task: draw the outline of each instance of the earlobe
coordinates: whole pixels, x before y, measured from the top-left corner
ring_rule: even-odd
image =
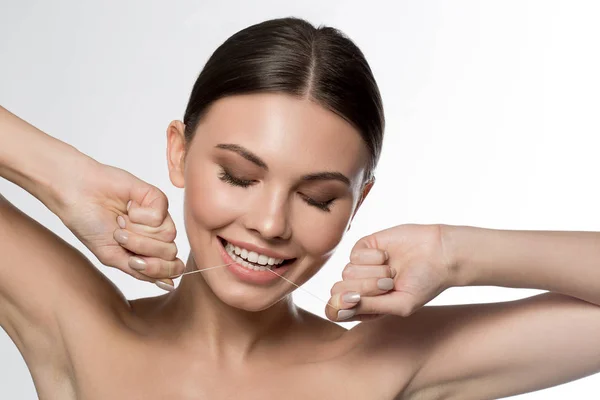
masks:
[[[184,159],[186,147],[185,144],[185,125],[180,121],[175,120],[170,123],[167,129],[167,160],[169,171],[169,177],[173,185],[179,188],[184,188],[185,184],[184,175]]]

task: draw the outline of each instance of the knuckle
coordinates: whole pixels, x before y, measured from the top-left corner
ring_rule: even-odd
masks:
[[[352,267],[351,264],[347,264],[345,268],[343,269],[342,273],[342,277],[344,280],[347,279],[352,279],[355,275],[355,268]]]
[[[130,231],[128,235],[126,246],[129,249],[139,249],[140,247],[140,237],[136,234]]]
[[[174,226],[170,228],[168,228],[162,233],[162,237],[165,241],[170,242],[174,241],[177,235],[177,232]]]
[[[341,291],[341,282],[336,282],[332,287],[330,291],[330,295],[333,296],[337,293]]]
[[[184,273],[185,271],[185,264],[179,259],[177,259],[176,266],[177,274],[180,275]]]
[[[399,307],[398,312],[399,315],[403,317],[407,317],[411,315],[414,311],[414,307],[410,304],[406,304]]]
[[[155,227],[159,227],[161,224],[163,219],[162,218],[158,212],[153,210],[150,217],[151,225]]]
[[[370,280],[362,280],[360,285],[361,289],[361,293],[365,294],[374,292],[375,291],[373,287],[373,285],[376,289],[377,287],[376,281],[374,286]]]
[[[175,260],[178,250],[176,245],[173,243],[167,247],[166,255],[167,257],[166,259],[170,261],[171,261]]]

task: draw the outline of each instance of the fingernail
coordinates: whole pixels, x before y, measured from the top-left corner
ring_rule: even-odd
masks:
[[[384,249],[384,254],[386,262],[388,259],[389,261],[389,253],[385,250]]]
[[[114,236],[115,240],[120,243],[122,244],[126,244],[128,237],[128,233],[125,231],[121,230],[117,230]]]
[[[130,200],[127,204],[127,211],[129,211],[132,201]]]
[[[160,288],[167,291],[171,292],[175,290],[175,287],[168,284],[164,282],[160,281],[156,281],[155,284]]]
[[[396,276],[397,272],[394,268],[390,267],[391,273],[391,278],[394,278]]]
[[[394,288],[394,280],[391,278],[381,278],[383,279],[379,279],[377,283],[378,288],[382,290],[390,290]]]
[[[350,292],[343,295],[343,301],[349,303],[356,303],[360,301],[360,294],[356,292]]]
[[[337,320],[344,320],[350,318],[356,314],[356,309],[345,309],[347,310],[342,310],[338,311],[337,318]]]
[[[125,219],[121,216],[118,216],[117,218],[117,222],[120,228],[124,229],[126,227],[126,223]]]
[[[146,261],[138,257],[133,256],[129,258],[128,264],[131,268],[136,270],[139,271],[144,271],[147,266],[147,265]]]

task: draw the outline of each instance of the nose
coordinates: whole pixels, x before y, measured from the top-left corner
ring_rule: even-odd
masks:
[[[289,223],[289,207],[287,195],[284,191],[271,191],[255,197],[254,201],[250,202],[244,220],[244,224],[248,230],[258,232],[264,239],[279,239],[286,240],[291,237],[291,227]]]

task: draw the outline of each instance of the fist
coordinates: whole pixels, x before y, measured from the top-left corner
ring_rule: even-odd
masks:
[[[387,229],[364,237],[357,242],[351,251],[350,262],[344,268],[341,281],[332,286],[330,303],[333,307],[326,308],[326,314],[332,321],[368,321],[388,314],[406,317],[433,299],[450,286],[452,268],[454,263],[448,249],[444,244],[443,225],[426,225],[406,224]]]
[[[64,196],[63,206],[57,211],[57,215],[74,234],[104,265],[116,268],[138,279],[156,283],[160,288],[173,289],[173,282],[171,278],[181,274],[185,268],[183,262],[177,258],[177,248],[174,242],[176,231],[174,224],[168,212],[168,201],[164,193],[156,187],[145,182],[126,171],[90,160],[82,164],[67,181]]]

